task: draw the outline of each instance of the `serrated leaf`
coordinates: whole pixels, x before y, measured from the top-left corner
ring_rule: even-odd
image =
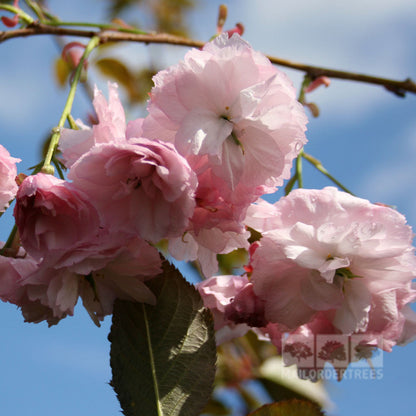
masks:
[[[249,414],[248,416],[324,416],[324,414],[316,404],[303,400],[292,399],[294,400],[283,401],[276,403],[268,404],[261,407],[255,411]]]
[[[209,311],[205,309],[198,293],[181,275],[173,266],[165,261],[162,274],[146,283],[158,298],[155,306],[125,301],[115,301],[112,325],[109,337],[111,344],[110,361],[113,373],[112,385],[118,396],[123,412],[127,416],[168,416],[197,416],[210,398],[215,374],[216,350],[212,317]]]

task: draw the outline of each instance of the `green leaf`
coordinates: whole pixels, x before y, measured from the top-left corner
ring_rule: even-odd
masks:
[[[127,8],[131,6],[136,5],[142,1],[139,0],[113,0],[108,3],[110,3],[109,10],[109,14],[111,18],[117,16]]]
[[[259,380],[267,390],[269,394],[275,401],[286,400],[291,398],[306,399],[314,402],[323,407],[330,406],[331,402],[324,385],[321,381],[316,382],[300,379],[297,374],[297,370],[296,366],[285,367],[283,361],[282,357],[275,356],[267,359],[263,362],[259,369]]]
[[[216,350],[212,316],[204,307],[198,292],[181,275],[171,264],[164,262],[162,274],[146,283],[158,299],[155,306],[145,304],[116,300],[114,307],[112,326],[109,338],[111,345],[110,361],[113,374],[112,385],[118,396],[123,412],[127,416],[163,416],[191,416],[198,415],[207,402],[211,394],[215,373]]]
[[[103,58],[96,61],[95,62],[96,67],[100,70],[103,75],[110,77],[127,88],[133,81],[133,76],[130,71],[125,64],[121,62],[117,59],[109,58]]]
[[[150,68],[143,68],[136,72],[131,71],[126,65],[117,59],[109,58],[103,58],[96,61],[95,64],[98,70],[104,75],[114,80],[126,90],[130,104],[136,103],[140,103],[146,100],[153,85],[152,77],[155,75],[156,71]]]
[[[229,253],[225,254],[221,254],[217,255],[217,259],[219,264],[220,273],[225,275],[229,274],[233,274],[234,270],[241,268],[249,262],[247,250],[243,249],[236,249]]]
[[[211,399],[203,410],[202,412],[204,415],[217,416],[228,416],[231,412],[231,410],[224,405],[221,401],[215,399]]]
[[[265,405],[254,411],[247,416],[324,416],[324,414],[316,404],[303,400],[292,399],[287,401]]]

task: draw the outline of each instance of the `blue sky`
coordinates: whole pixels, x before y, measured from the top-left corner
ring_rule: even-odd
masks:
[[[416,52],[413,41],[416,37],[416,3],[412,0],[380,0],[337,2],[329,0],[297,0],[291,2],[236,0],[227,2],[229,9],[228,27],[239,21],[246,26],[245,37],[254,47],[267,53],[296,61],[401,79],[408,77],[416,78]],[[321,160],[330,172],[360,197],[393,205],[406,216],[410,225],[416,230],[416,116],[416,95],[401,99],[379,87],[334,80],[329,88],[316,91],[308,97],[319,104],[322,116],[309,122],[307,135],[309,142],[304,150]],[[108,383],[110,379],[108,333],[111,320],[107,318],[101,328],[96,328],[81,307],[77,307],[75,316],[64,320],[57,326],[49,329],[45,324],[26,324],[14,305],[0,304],[0,326],[3,338],[0,344],[0,387],[2,412],[10,416],[42,414],[46,416],[93,415],[110,416],[118,413],[119,407],[116,397]],[[35,39],[19,39],[0,44],[0,141],[13,156],[22,158],[19,168],[20,173],[39,161],[39,143],[57,122],[64,106],[67,90],[58,90],[53,79],[52,63],[59,53],[51,37],[39,37]],[[391,354],[384,353],[383,380],[345,380],[328,386],[338,416],[373,414],[381,416],[408,411],[413,405],[414,378],[416,371],[416,342],[405,347],[396,347]],[[130,65],[159,57],[163,65],[175,63],[187,49],[158,46],[127,45],[122,47],[120,53]],[[93,0],[62,2],[51,0],[49,4],[52,10],[67,20],[100,20],[103,16],[103,1]],[[220,1],[206,0],[192,15],[193,32],[199,40],[209,39],[215,29],[216,11]],[[320,175],[306,168],[305,187],[323,187],[330,183]],[[74,108],[74,116],[82,117],[90,105],[80,90]],[[0,219],[0,239],[6,239],[11,226],[9,212]],[[287,71],[297,87],[302,75],[294,71]],[[97,77],[97,82],[105,89],[105,80]]]

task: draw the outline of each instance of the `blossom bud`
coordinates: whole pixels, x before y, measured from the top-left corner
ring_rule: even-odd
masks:
[[[67,44],[66,44],[63,49],[61,55],[63,60],[68,63],[71,67],[75,68],[79,63],[82,56],[82,51],[77,48],[80,48],[85,49],[85,45],[79,42],[71,42]]]
[[[320,76],[315,79],[306,87],[304,91],[305,93],[309,93],[313,91],[317,88],[322,85],[326,85],[324,86],[327,87],[329,86],[331,81],[330,80],[328,77],[324,76]]]
[[[217,22],[217,33],[221,35],[222,31],[224,25],[227,18],[227,16],[228,10],[226,5],[223,4],[219,6],[219,10]]]
[[[235,33],[236,33],[241,36],[243,35],[244,31],[244,25],[241,23],[237,23],[233,29],[226,31],[227,35],[228,33],[229,39]]]
[[[313,117],[319,117],[320,112],[319,108],[317,104],[313,102],[309,103],[304,103],[305,106],[308,107],[311,112]]]
[[[15,14],[13,18],[10,18],[5,16],[1,16],[1,20],[3,24],[7,27],[14,27],[18,24],[19,18],[17,14]],[[18,8],[18,0],[15,0],[13,6],[16,8]]]
[[[62,58],[70,67],[70,68],[75,69],[79,64],[81,60],[84,50],[86,46],[79,42],[71,42],[64,46],[61,54]],[[87,78],[87,74],[86,71],[88,67],[88,61],[84,59],[80,80],[80,82],[85,82]],[[70,81],[72,84],[72,76]]]

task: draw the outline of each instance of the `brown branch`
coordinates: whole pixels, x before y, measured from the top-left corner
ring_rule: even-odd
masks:
[[[148,44],[153,43],[177,45],[201,48],[205,42],[197,41],[164,33],[158,34],[140,34],[126,31],[122,31],[118,28],[102,31],[94,30],[76,29],[35,23],[25,28],[7,31],[0,31],[0,43],[13,38],[25,37],[39,35],[73,36],[82,37],[100,36],[100,44],[123,41],[138,42]],[[325,76],[332,78],[348,80],[384,86],[388,90],[399,96],[404,97],[406,92],[408,92],[416,94],[416,83],[409,78],[402,81],[339,70],[303,64],[271,56],[268,56],[271,62],[277,65],[302,71],[309,75],[312,79],[321,76]]]

